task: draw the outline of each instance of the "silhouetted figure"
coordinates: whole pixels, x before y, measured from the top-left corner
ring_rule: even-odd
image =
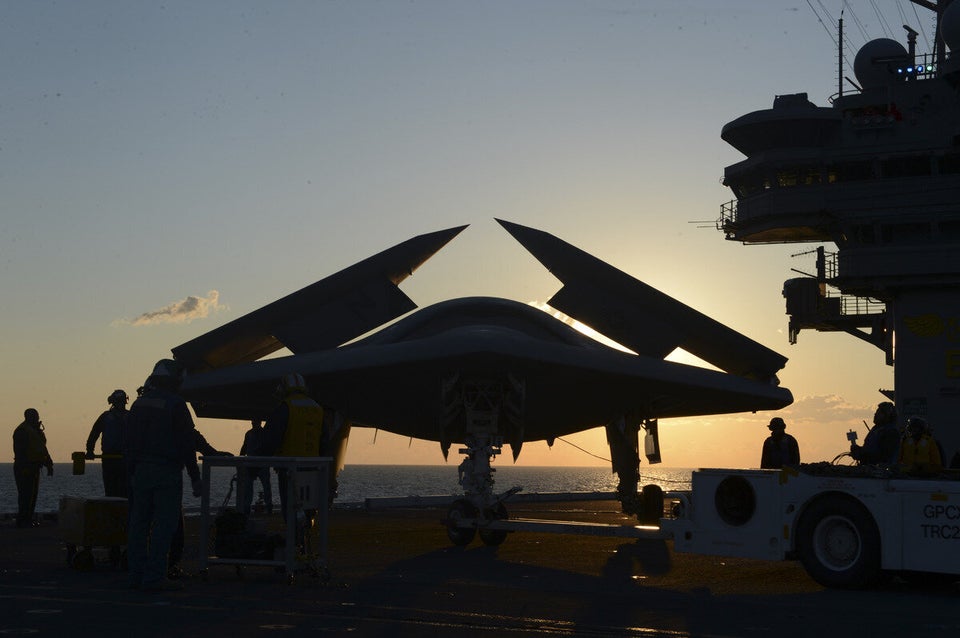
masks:
[[[253,486],[254,480],[259,480],[263,496],[267,514],[272,514],[273,509],[272,490],[269,467],[251,467],[247,468],[238,468],[237,476],[240,483],[239,491],[241,500],[239,508],[240,512],[246,514],[250,513],[253,500]],[[243,443],[239,452],[241,456],[267,456],[264,452],[264,433],[261,420],[257,419],[251,421],[251,428],[245,434]]]
[[[764,441],[760,465],[761,469],[779,469],[785,467],[794,467],[799,465],[800,461],[799,447],[795,438],[785,432],[786,425],[783,419],[779,417],[775,417],[770,420],[768,427],[771,432],[770,436]]]
[[[900,451],[899,464],[902,471],[912,474],[921,475],[932,475],[942,470],[943,464],[939,444],[934,438],[928,423],[921,417],[911,417],[907,423],[906,436],[901,443]]]
[[[172,539],[179,522],[182,502],[182,473],[185,468],[191,480],[193,494],[199,497],[201,485],[195,452],[194,423],[184,400],[176,394],[181,380],[181,367],[173,360],[160,360],[145,384],[145,392],[131,405],[123,452],[130,478],[131,509],[128,536],[129,586],[149,591],[158,591],[181,588],[180,584],[167,580],[167,561]]]
[[[304,378],[299,373],[290,373],[282,378],[277,389],[281,402],[267,420],[263,432],[264,451],[269,456],[316,457],[320,455],[320,451],[324,412],[321,406],[309,396]],[[277,473],[281,508],[285,521],[287,514],[287,493],[289,476],[286,470],[278,468]]]
[[[95,459],[94,449],[98,438],[100,439],[102,462],[101,466],[105,497],[126,497],[128,493],[128,481],[125,462],[122,458],[122,442],[128,414],[126,407],[128,400],[127,394],[121,389],[117,389],[106,399],[111,407],[100,415],[93,425],[86,443],[86,459]]]
[[[18,512],[16,522],[17,527],[25,528],[37,525],[34,516],[39,489],[40,469],[46,467],[48,476],[53,476],[53,464],[46,445],[46,437],[37,410],[29,407],[24,413],[24,421],[14,430],[13,437],[14,459],[14,473],[18,494]]]
[[[179,564],[182,559],[185,537],[185,524],[182,505],[182,493],[181,495],[181,504],[178,524],[171,541],[168,557],[167,579],[178,580],[183,574]],[[195,429],[193,435],[195,451],[204,456],[234,456],[229,452],[220,451],[211,446],[199,431]]]
[[[872,464],[891,465],[897,462],[900,446],[901,434],[897,424],[897,410],[892,402],[882,402],[878,405],[873,418],[874,425],[865,437],[863,446],[859,446],[855,442],[851,442],[850,455],[861,464]]]

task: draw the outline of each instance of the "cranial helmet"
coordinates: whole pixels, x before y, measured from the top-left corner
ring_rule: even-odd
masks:
[[[183,376],[183,369],[179,362],[171,359],[162,359],[156,363],[152,372],[145,384],[145,388],[161,387],[171,391],[177,391]]]
[[[277,391],[282,396],[298,391],[303,392],[307,392],[307,386],[305,380],[301,374],[297,373],[290,373],[283,376],[280,381]]]
[[[787,427],[783,419],[779,417],[775,417],[770,420],[768,427],[771,430],[783,430]]]
[[[897,411],[895,405],[891,402],[882,402],[878,404],[875,416],[875,423],[884,423],[895,422],[897,418]]]
[[[31,423],[35,423],[39,422],[39,414],[37,410],[33,408],[29,408],[24,411],[24,418],[26,422]]]
[[[912,436],[919,436],[929,431],[929,425],[925,419],[918,417],[913,417],[907,420],[907,432]]]
[[[154,377],[168,377],[179,378],[182,374],[182,368],[177,361],[169,359],[162,359],[156,363],[151,375]]]
[[[118,389],[111,393],[107,400],[110,405],[125,405],[128,401],[128,397],[126,393],[122,389]]]

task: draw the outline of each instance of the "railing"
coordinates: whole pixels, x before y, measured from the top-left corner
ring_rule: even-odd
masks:
[[[939,70],[936,64],[936,57],[933,53],[914,54],[914,59],[912,64],[903,63],[902,68],[891,68],[891,73],[895,73],[905,81],[931,79],[939,77]],[[827,98],[828,103],[833,104],[837,98],[842,97],[840,93],[835,93]],[[949,51],[945,59],[950,59],[951,55]]]
[[[884,303],[868,297],[862,297],[850,295],[832,295],[828,294],[827,297],[839,297],[841,301],[840,312],[842,316],[853,316],[876,315],[882,314],[887,307]]]
[[[737,207],[737,200],[731,200],[721,205],[720,218],[716,220],[716,229],[722,232],[729,233],[729,227],[733,225],[736,221]]]
[[[882,302],[865,297],[828,292],[824,296],[830,299],[840,298],[840,315],[845,316],[857,316],[881,314],[885,311],[886,305]],[[816,279],[828,284],[839,276],[838,259],[838,251],[827,251],[822,247],[793,255],[795,257],[811,254],[817,254]],[[730,227],[736,223],[737,209],[737,200],[731,200],[721,205],[721,216],[716,222],[716,228],[729,236],[732,231]]]
[[[833,292],[828,290],[825,295],[826,299],[840,299],[840,314],[844,316],[882,314],[886,307],[884,303],[870,298]],[[827,251],[822,246],[816,249],[795,255],[795,257],[813,253],[817,254],[817,278],[828,285],[832,285],[830,282],[838,277],[839,272],[838,263],[838,251]]]
[[[838,251],[829,251],[823,250],[823,277],[828,280],[835,279],[838,275]]]

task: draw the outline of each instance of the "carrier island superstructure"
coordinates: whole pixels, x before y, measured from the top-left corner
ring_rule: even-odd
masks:
[[[949,459],[960,449],[960,53],[960,30],[960,2],[911,0],[936,12],[938,29],[933,53],[916,53],[916,32],[905,25],[907,45],[886,38],[869,41],[855,54],[855,82],[843,74],[843,48],[838,57],[839,87],[829,106],[816,106],[804,93],[776,96],[772,108],[746,114],[724,125],[720,137],[747,157],[725,168],[724,181],[737,198],[722,207],[718,226],[727,239],[747,244],[816,243],[816,275],[787,280],[784,286],[791,344],[802,330],[843,331],[875,345],[894,369],[894,389],[880,391],[895,401],[902,419],[919,415],[929,420]]]

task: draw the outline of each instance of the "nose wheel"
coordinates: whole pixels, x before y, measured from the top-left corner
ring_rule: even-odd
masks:
[[[508,533],[506,530],[482,528],[479,528],[479,535],[482,542],[488,546],[498,546],[505,541]],[[488,520],[506,520],[508,516],[506,508],[502,503],[497,503],[491,508],[484,510],[484,518]]]
[[[448,537],[452,543],[458,546],[468,546],[478,533],[481,540],[486,546],[498,546],[506,540],[508,531],[499,529],[491,529],[484,526],[487,522],[508,519],[508,513],[503,503],[497,503],[490,507],[482,510],[482,517],[477,515],[481,512],[471,503],[465,499],[457,499],[449,509],[446,523]]]
[[[465,499],[458,499],[453,503],[448,511],[447,526],[447,531],[448,537],[452,543],[458,546],[465,546],[471,543],[476,534],[476,527],[472,526],[468,527],[462,527],[458,526],[458,522],[465,519],[475,519],[477,514],[477,510],[470,502]]]

